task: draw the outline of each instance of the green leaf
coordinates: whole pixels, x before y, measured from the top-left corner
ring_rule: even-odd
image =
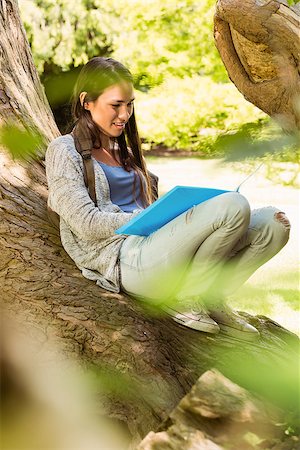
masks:
[[[38,131],[31,129],[25,129],[15,125],[11,124],[6,124],[1,127],[0,132],[0,145],[7,149],[10,153],[14,159],[24,160],[28,160],[33,159],[37,157],[40,149],[44,146],[44,138]]]

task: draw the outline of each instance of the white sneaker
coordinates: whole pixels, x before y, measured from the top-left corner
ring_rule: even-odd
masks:
[[[189,328],[199,331],[216,334],[220,331],[219,325],[210,317],[205,309],[201,304],[201,307],[198,303],[193,305],[193,309],[185,311],[179,311],[177,306],[161,305],[161,309],[169,315],[173,320],[182,325]],[[180,309],[185,305],[181,304]],[[185,307],[188,308],[188,305]]]
[[[248,323],[234,311],[229,308],[230,307],[223,305],[218,306],[213,310],[209,311],[210,316],[217,322],[221,330],[229,335],[237,338],[246,340],[251,341],[256,340],[260,335],[259,331],[253,326]]]

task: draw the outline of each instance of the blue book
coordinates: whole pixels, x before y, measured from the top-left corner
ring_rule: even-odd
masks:
[[[232,191],[208,188],[185,186],[176,186],[149,206],[123,226],[116,230],[117,234],[148,236],[178,216],[192,207],[208,200],[218,195]]]

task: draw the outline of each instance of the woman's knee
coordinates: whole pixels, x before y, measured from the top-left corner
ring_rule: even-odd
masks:
[[[222,207],[226,212],[228,217],[238,220],[248,225],[250,221],[250,216],[251,212],[249,202],[244,196],[237,192],[229,192],[222,195]]]
[[[250,224],[250,227],[255,229],[260,232],[261,236],[268,241],[272,241],[273,245],[280,249],[288,242],[291,225],[285,213],[281,211],[275,207],[269,206],[267,207],[261,208],[253,211]]]

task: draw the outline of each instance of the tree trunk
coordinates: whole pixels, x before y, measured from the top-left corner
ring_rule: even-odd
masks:
[[[215,17],[215,42],[228,73],[229,77],[246,99],[277,120],[285,130],[292,131],[300,128],[300,78],[299,69],[300,61],[299,57],[300,51],[300,4],[290,8],[284,0],[257,1],[253,0],[218,0]]]
[[[49,141],[60,134],[57,128],[35,68],[29,46],[23,26],[20,19],[18,8],[16,0],[3,0],[0,6],[0,26],[1,38],[0,47],[1,51],[0,68],[0,123],[17,123],[28,129],[30,127],[43,134]]]
[[[265,317],[249,317],[249,321],[260,329],[261,341],[254,343],[241,342],[222,335],[214,336],[182,328],[171,320],[143,309],[142,305],[124,295],[116,295],[105,291],[83,277],[61,246],[58,231],[49,224],[46,212],[47,189],[43,164],[39,161],[15,162],[3,148],[1,152],[0,197],[0,278],[2,302],[9,316],[13,317],[21,325],[26,324],[36,343],[37,351],[51,352],[53,343],[57,344],[67,360],[74,358],[83,366],[96,371],[100,368],[107,374],[114,373],[122,380],[127,397],[117,398],[114,392],[110,392],[100,401],[105,404],[106,415],[124,423],[128,430],[133,447],[151,430],[156,429],[204,371],[216,367],[224,374],[247,388],[272,398],[277,390],[280,395],[275,399],[283,408],[290,409],[295,407],[296,378],[298,373],[295,345],[298,341],[296,336]],[[35,71],[15,1],[3,0],[0,13],[1,83],[1,105],[0,114],[3,124],[12,121],[40,130],[48,140],[58,134],[52,115]]]

